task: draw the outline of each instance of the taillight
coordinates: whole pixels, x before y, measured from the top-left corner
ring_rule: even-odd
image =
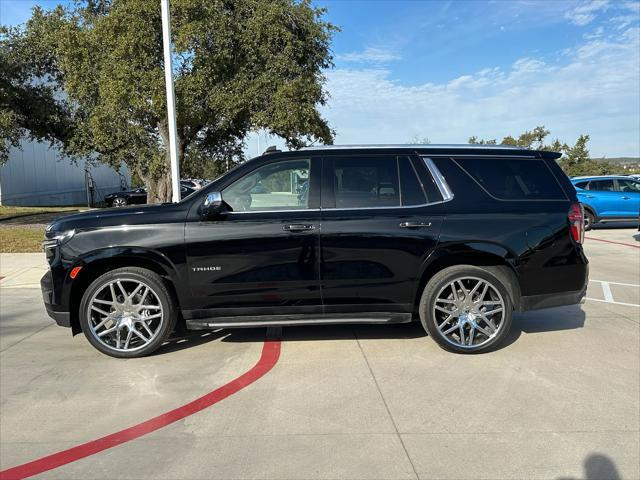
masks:
[[[578,203],[573,203],[570,208],[568,215],[568,219],[570,224],[571,235],[574,241],[578,243],[583,243],[584,235],[584,212],[582,204]]]

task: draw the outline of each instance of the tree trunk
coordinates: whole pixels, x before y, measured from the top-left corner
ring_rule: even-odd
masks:
[[[147,191],[147,203],[151,204],[154,203],[160,203],[171,202],[172,192],[170,172],[166,171],[163,175],[151,175],[141,176],[145,184]]]
[[[165,148],[164,159],[164,165],[157,171],[156,175],[149,175],[142,177],[147,188],[147,203],[163,203],[172,201],[171,162],[169,148],[169,139],[168,124],[166,119],[160,121],[157,126]],[[184,157],[185,144],[178,134],[177,145],[178,162],[181,164]]]

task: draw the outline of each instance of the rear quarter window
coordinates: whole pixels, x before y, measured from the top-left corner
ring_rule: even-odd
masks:
[[[503,200],[565,200],[566,196],[552,172],[543,159],[476,159],[454,159],[479,185],[493,197]]]

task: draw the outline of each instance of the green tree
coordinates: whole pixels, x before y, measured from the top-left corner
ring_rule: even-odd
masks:
[[[70,117],[66,103],[55,98],[55,88],[45,79],[33,80],[33,73],[37,66],[31,66],[23,61],[27,53],[19,45],[10,45],[5,41],[15,30],[0,26],[0,164],[7,162],[9,147],[19,147],[23,138],[44,141],[55,144],[67,138],[71,128]]]
[[[322,19],[325,10],[311,6],[310,0],[231,0],[173,0],[171,4],[175,86],[177,102],[178,155],[187,172],[201,172],[203,164],[227,163],[241,158],[244,139],[251,130],[264,129],[283,138],[290,147],[298,147],[314,142],[332,143],[333,132],[317,110],[327,101],[322,71],[332,66],[330,40],[336,28]],[[158,2],[146,0],[90,0],[77,2],[72,8],[58,7],[48,12],[37,7],[24,28],[10,31],[0,47],[7,50],[20,48],[32,74],[31,78],[48,78],[65,101],[74,128],[64,139],[64,149],[69,155],[94,157],[115,167],[125,163],[147,185],[150,201],[167,201],[172,197],[169,172],[168,133],[163,66],[160,7]]]
[[[595,160],[591,158],[587,145],[590,139],[589,135],[580,135],[572,147],[556,138],[549,145],[544,142],[551,132],[543,126],[537,126],[533,130],[524,132],[517,137],[505,136],[500,144],[511,145],[529,149],[562,152],[562,157],[558,159],[558,163],[568,176],[610,174],[615,173],[617,169],[612,163],[604,160]],[[469,138],[468,144],[484,144],[493,145],[497,144],[497,140],[484,140],[474,136]]]

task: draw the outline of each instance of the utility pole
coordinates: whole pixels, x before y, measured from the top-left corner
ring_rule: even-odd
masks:
[[[171,48],[171,34],[170,19],[169,0],[161,0],[162,28],[163,33],[164,63],[168,118],[169,142],[172,184],[172,202],[180,202],[180,171],[177,153],[177,132],[175,102],[175,96],[173,78]]]

